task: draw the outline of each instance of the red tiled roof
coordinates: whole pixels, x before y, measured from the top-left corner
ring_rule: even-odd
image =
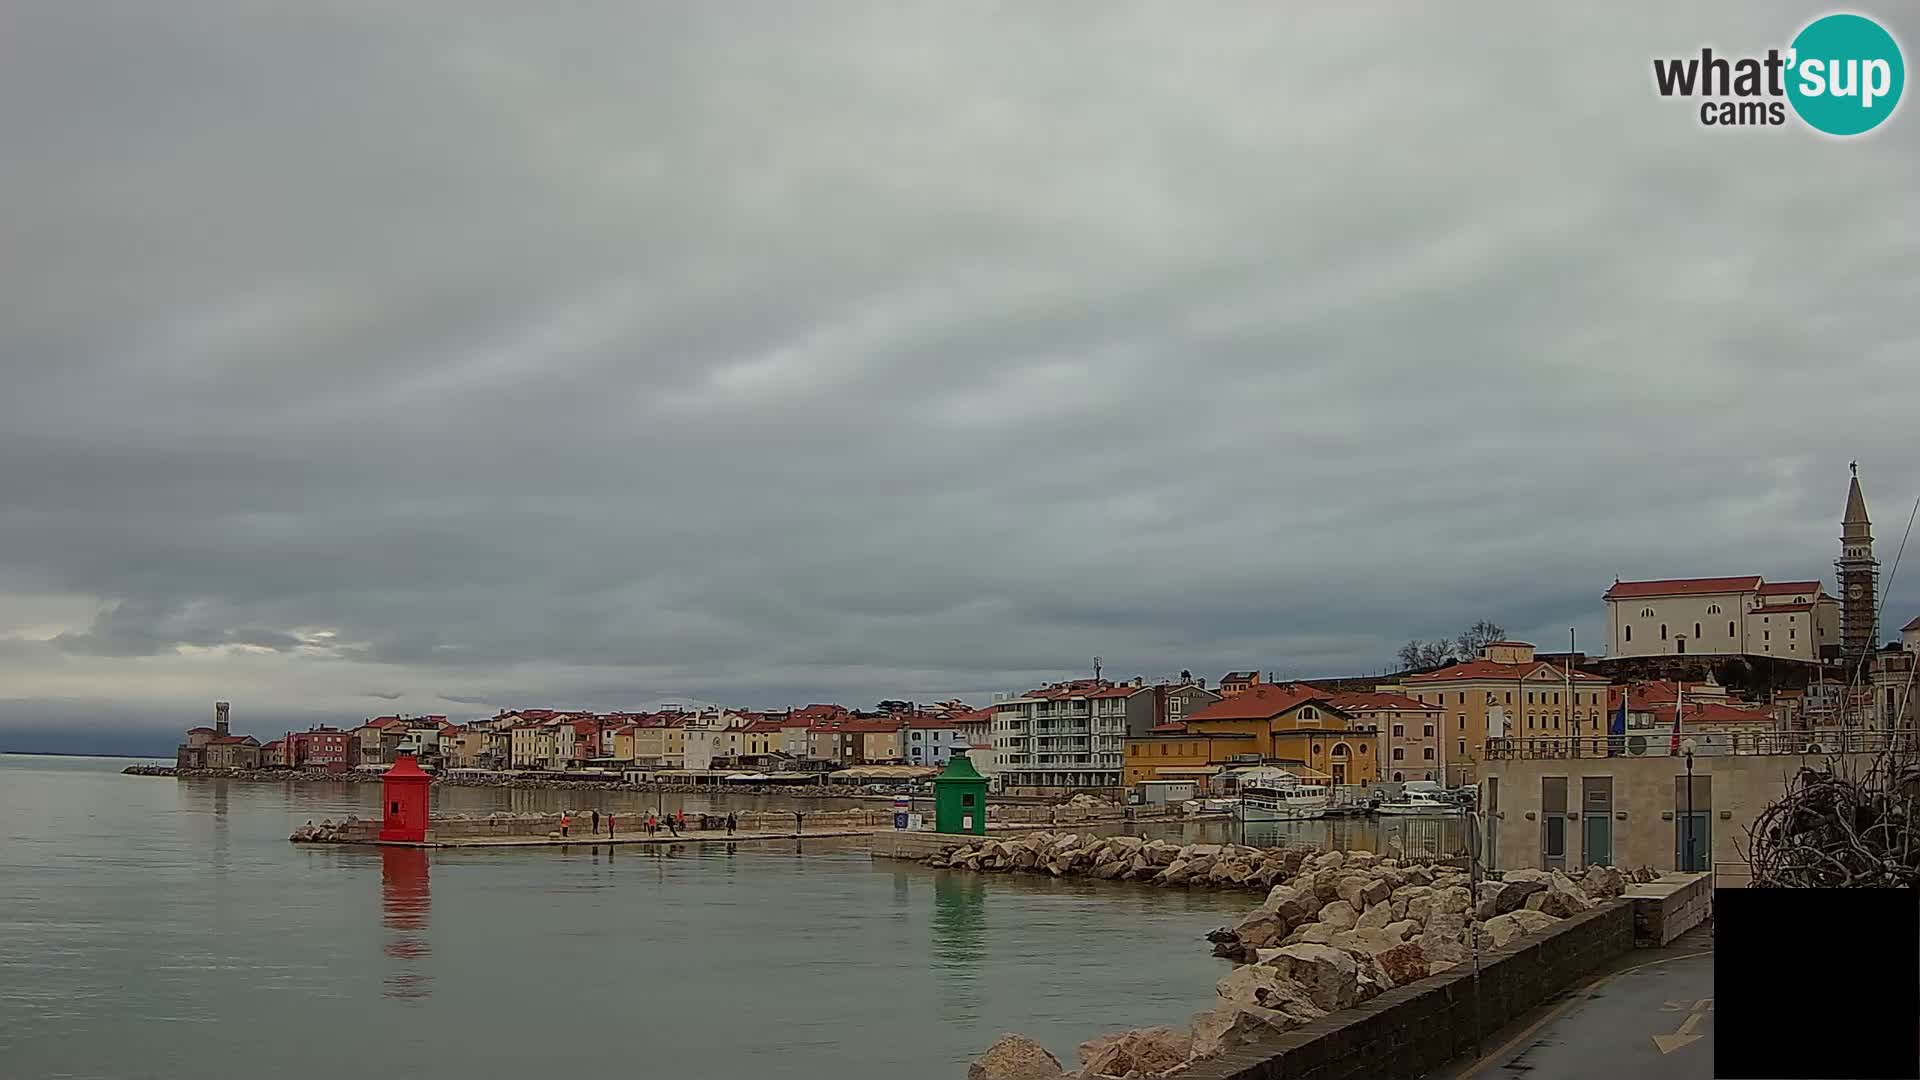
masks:
[[[238,745],[252,743],[257,744],[257,740],[251,736],[229,735],[215,738],[209,742],[214,745]]]
[[[982,708],[949,714],[948,718],[956,722],[991,720],[993,714],[991,708]],[[1920,619],[1916,619],[1916,623],[1920,623]]]
[[[1247,719],[1269,719],[1311,701],[1331,704],[1333,695],[1317,688],[1295,684],[1255,684],[1236,696],[1212,703],[1188,715],[1188,721]]]
[[[750,733],[772,734],[780,732],[783,727],[782,721],[777,720],[761,719],[751,723],[744,729]]]
[[[1676,596],[1749,591],[1758,590],[1762,579],[1757,575],[1733,577],[1673,579],[1650,581],[1616,581],[1604,595],[1604,599]]]
[[[902,723],[899,719],[850,719],[840,722],[829,729],[845,732],[866,734],[897,733],[902,729]]]
[[[1530,661],[1522,663],[1502,663],[1481,659],[1451,665],[1434,672],[1406,677],[1406,682],[1413,683],[1428,683],[1480,679],[1516,680],[1530,676],[1543,667],[1552,671],[1556,679],[1564,679],[1564,668],[1542,661]],[[1576,670],[1571,675],[1575,682],[1607,682],[1605,678]]]
[[[1758,591],[1761,595],[1805,594],[1814,594],[1819,592],[1823,585],[1818,581],[1796,581],[1792,582],[1769,582],[1761,585]]]
[[[913,729],[926,730],[957,729],[959,725],[952,719],[928,716],[915,716],[907,719],[906,727]]]
[[[1248,682],[1258,677],[1257,671],[1250,671],[1240,672],[1236,671],[1234,672],[1229,672],[1222,676],[1221,682]]]
[[[1690,703],[1686,707],[1682,725],[1683,735],[1687,724],[1698,722],[1713,723],[1758,723],[1771,724],[1775,718],[1766,710],[1735,707],[1719,703]],[[1675,705],[1670,701],[1662,705],[1656,705],[1649,710],[1656,724],[1672,725]]]
[[[1179,733],[1187,731],[1187,724],[1183,721],[1167,721],[1153,726],[1148,729],[1150,733]]]
[[[1366,693],[1345,693],[1333,695],[1332,702],[1336,707],[1350,712],[1388,710],[1414,710],[1438,712],[1443,711],[1440,706],[1424,703],[1406,695],[1388,692],[1370,692]]]

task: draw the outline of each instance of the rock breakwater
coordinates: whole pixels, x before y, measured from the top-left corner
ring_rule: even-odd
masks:
[[[1474,947],[1496,949],[1623,894],[1628,882],[1654,880],[1652,869],[1589,868],[1568,873],[1518,869],[1473,882],[1464,867],[1441,863],[1413,863],[1356,852],[1239,848],[1229,845],[1113,844],[1137,839],[1060,837],[1028,847],[1029,837],[964,846],[946,856],[946,865],[978,870],[1018,870],[1094,876],[1118,862],[1123,869],[1105,875],[1168,886],[1266,888],[1265,900],[1235,923],[1206,935],[1216,953],[1238,964],[1216,987],[1216,997],[1183,1028],[1158,1027],[1105,1035],[1080,1047],[1080,1066],[1071,1073],[1031,1038],[1004,1035],[969,1070],[969,1080],[993,1080],[1171,1076],[1195,1062],[1367,1001],[1382,992],[1430,977],[1471,959]]]

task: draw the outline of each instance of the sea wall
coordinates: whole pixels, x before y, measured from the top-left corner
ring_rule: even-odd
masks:
[[[1473,1049],[1477,1033],[1492,1033],[1634,947],[1634,905],[1615,899],[1481,955],[1477,1005],[1471,965],[1462,965],[1310,1022],[1276,1037],[1228,1049],[1216,1057],[1194,1062],[1182,1077],[1198,1080],[1413,1080]]]

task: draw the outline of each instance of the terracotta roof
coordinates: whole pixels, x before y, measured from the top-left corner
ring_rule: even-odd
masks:
[[[1818,581],[1792,581],[1788,582],[1769,582],[1762,585],[1758,591],[1761,595],[1805,594],[1816,594],[1821,590],[1822,584]]]
[[[948,718],[956,722],[962,722],[990,720],[993,714],[991,708],[982,708],[961,712],[951,713]],[[1916,623],[1920,623],[1920,619],[1916,619]]]
[[[1406,677],[1408,683],[1427,683],[1459,681],[1477,679],[1515,680],[1525,678],[1544,668],[1554,673],[1554,678],[1562,681],[1565,677],[1563,668],[1543,661],[1531,661],[1520,663],[1502,663],[1481,659],[1452,665],[1434,672]],[[1605,678],[1575,670],[1571,678],[1577,683],[1608,682]]]
[[[1187,724],[1183,721],[1168,721],[1154,725],[1148,729],[1149,733],[1178,733],[1187,731]]]
[[[1616,581],[1604,595],[1604,599],[1675,596],[1750,591],[1758,589],[1762,580],[1758,575],[1733,577],[1672,579],[1648,581]]]
[[[930,730],[947,729],[957,729],[959,725],[951,719],[928,716],[915,716],[907,719],[906,726],[912,729]]]
[[[1715,723],[1772,723],[1774,718],[1765,710],[1735,707],[1719,703],[1690,703],[1686,707],[1682,725],[1683,735],[1687,724],[1696,722]],[[1650,711],[1656,723],[1672,726],[1674,707],[1672,701],[1661,705],[1656,705]]]
[[[1269,719],[1311,701],[1332,705],[1333,695],[1317,688],[1296,684],[1255,684],[1236,696],[1211,703],[1188,716],[1188,721],[1247,719]]]
[[[230,735],[217,737],[210,742],[214,745],[234,745],[251,744],[258,745],[257,740],[251,736],[243,736]]]
[[[745,730],[750,733],[772,734],[780,732],[783,727],[782,721],[762,719],[748,724]]]
[[[1244,682],[1251,681],[1258,677],[1257,671],[1249,671],[1241,672],[1235,671],[1229,672],[1222,676],[1221,682]]]
[[[1406,695],[1388,692],[1371,692],[1367,693],[1343,693],[1333,695],[1332,700],[1336,707],[1351,712],[1374,710],[1414,710],[1438,712],[1444,711],[1440,706],[1424,703]]]
[[[200,726],[188,729],[188,734],[201,733],[216,733],[218,729],[208,726]]]

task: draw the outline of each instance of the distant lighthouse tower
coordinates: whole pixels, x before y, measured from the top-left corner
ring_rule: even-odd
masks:
[[[1858,477],[1858,464],[1856,460],[1849,465],[1852,473],[1843,517],[1841,541],[1843,555],[1835,562],[1837,582],[1841,593],[1841,642],[1846,663],[1855,664],[1874,647],[1877,639],[1877,601],[1878,563],[1874,556],[1871,525]]]

